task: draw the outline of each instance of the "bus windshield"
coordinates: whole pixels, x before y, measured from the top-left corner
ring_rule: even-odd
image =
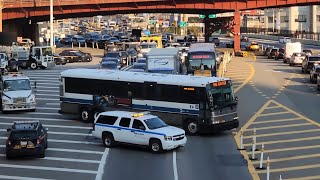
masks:
[[[27,90],[31,90],[31,88],[30,81],[27,79],[18,79],[16,80],[6,80],[4,83],[4,87],[5,91],[12,91]]]
[[[202,65],[203,65],[204,70],[215,70],[216,66],[215,68],[216,62],[214,53],[209,53],[203,54],[203,53],[201,54],[189,54],[189,66],[194,70],[200,70]]]
[[[208,90],[209,99],[209,103],[211,108],[216,109],[227,107],[236,103],[232,86],[225,86],[221,87],[214,87]]]

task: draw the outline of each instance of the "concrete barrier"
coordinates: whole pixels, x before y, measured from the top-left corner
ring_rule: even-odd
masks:
[[[277,41],[282,37],[280,36],[275,36],[267,35],[251,34],[242,34],[245,36],[251,38],[263,39]],[[303,44],[310,45],[320,46],[320,41],[304,39],[301,39],[291,38],[292,42],[299,42]]]

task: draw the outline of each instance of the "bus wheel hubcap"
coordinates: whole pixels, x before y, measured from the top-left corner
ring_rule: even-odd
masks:
[[[156,152],[159,151],[159,144],[155,143],[153,143],[152,146],[152,150]]]
[[[192,133],[196,133],[197,131],[197,124],[194,122],[190,122],[188,126],[188,130]]]
[[[82,118],[83,120],[87,120],[88,118],[88,112],[87,111],[83,111],[82,114]]]

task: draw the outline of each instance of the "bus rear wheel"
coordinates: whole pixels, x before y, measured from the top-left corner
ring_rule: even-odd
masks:
[[[198,123],[192,120],[189,120],[185,122],[184,125],[184,129],[188,135],[196,135],[198,132]]]
[[[80,120],[83,122],[87,123],[92,122],[93,118],[93,115],[91,111],[86,108],[81,108],[80,113]]]

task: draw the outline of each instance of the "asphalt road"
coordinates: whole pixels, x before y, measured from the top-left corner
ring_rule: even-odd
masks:
[[[59,114],[59,73],[64,69],[84,67],[97,68],[99,51],[97,56],[93,63],[73,63],[46,70],[24,71],[31,79],[37,81],[37,97],[38,107],[36,112],[24,113],[15,113],[7,115],[0,114],[0,179],[26,179],[30,178],[39,179],[103,179],[120,180],[124,179],[137,180],[145,179],[162,180],[201,180],[266,179],[266,170],[255,170],[258,161],[252,161],[248,159],[252,154],[250,150],[253,129],[256,128],[258,146],[261,150],[261,143],[265,144],[265,157],[269,156],[271,160],[271,179],[278,179],[280,174],[285,179],[316,177],[320,175],[318,158],[319,154],[319,121],[317,108],[320,103],[320,95],[313,84],[308,83],[308,74],[301,74],[300,67],[291,67],[279,61],[270,60],[258,56],[256,62],[252,57],[246,58],[234,58],[228,66],[227,76],[232,78],[239,101],[239,111],[240,123],[243,128],[245,152],[237,150],[239,129],[218,134],[212,135],[188,137],[187,147],[161,154],[151,154],[147,149],[123,146],[107,149],[103,147],[101,141],[93,138],[90,133],[92,125],[79,122],[75,116],[68,116]],[[49,146],[45,159],[29,158],[21,158],[8,161],[5,157],[6,130],[13,121],[39,119],[49,130]],[[259,150],[256,157],[260,156]]]
[[[280,48],[284,46],[284,44],[282,44],[277,41],[261,39],[251,38],[248,39],[251,41],[252,41],[256,42],[261,45],[263,44],[263,46],[273,46],[277,48]],[[311,45],[302,44],[302,49],[309,49],[315,52],[320,52],[320,48],[319,46]],[[233,38],[221,37],[219,37],[219,38],[222,43],[226,43],[225,42],[233,40]]]

